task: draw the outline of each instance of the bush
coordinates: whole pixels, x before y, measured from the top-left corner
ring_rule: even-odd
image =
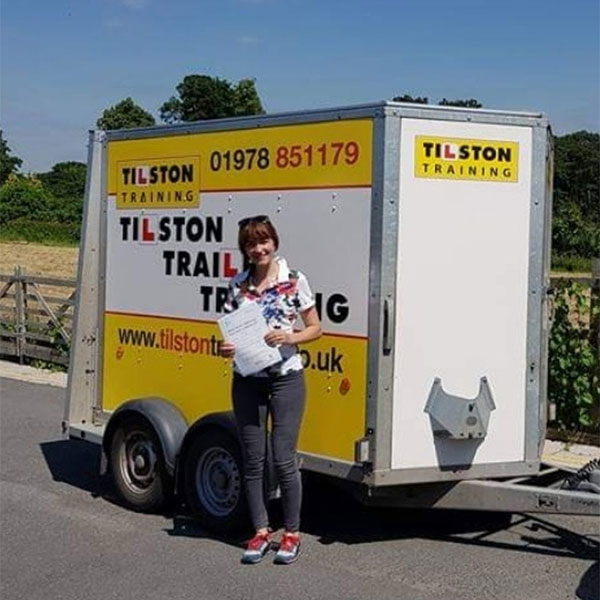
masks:
[[[553,254],[552,257],[551,268],[555,271],[564,271],[572,273],[590,273],[592,268],[592,259],[575,256]]]
[[[584,214],[580,206],[565,201],[555,203],[553,212],[552,227],[552,244],[554,252],[563,256],[585,257],[590,258],[600,255],[600,224],[594,222]]]
[[[597,347],[592,332],[599,316],[600,308],[597,304],[590,306],[589,287],[565,279],[556,284],[554,320],[550,335],[549,348],[549,369],[548,392],[549,401],[556,404],[558,425],[562,428],[573,431],[592,431],[598,427],[598,408],[600,400],[600,365]]]
[[[54,221],[64,223],[75,224],[79,225],[81,223],[83,210],[83,202],[81,198],[75,197],[55,197],[51,195],[48,198],[48,207],[49,221]]]
[[[52,194],[41,181],[33,177],[12,176],[0,189],[0,239],[8,241],[25,241],[49,244],[77,244],[79,240],[83,205],[81,197],[71,196],[58,197]],[[80,168],[75,171],[80,175]]]
[[[0,239],[4,241],[25,241],[44,244],[55,245],[77,245],[80,237],[80,224],[64,222],[32,220],[26,217],[13,220],[4,225],[0,232]]]
[[[0,188],[0,226],[4,226],[7,223],[16,219],[35,216],[35,217],[43,220],[48,218],[48,202],[47,195],[40,181],[33,178],[13,177]]]

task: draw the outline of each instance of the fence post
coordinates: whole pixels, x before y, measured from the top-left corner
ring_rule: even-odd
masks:
[[[592,343],[595,343],[597,356],[600,357],[600,258],[592,258],[592,281],[590,301],[590,314],[591,318],[590,323],[590,331]]]
[[[22,276],[22,270],[20,266],[16,266],[15,269],[15,287],[16,331],[16,348],[19,359],[19,363],[23,364],[24,360],[25,342],[25,321],[24,298],[24,294]]]

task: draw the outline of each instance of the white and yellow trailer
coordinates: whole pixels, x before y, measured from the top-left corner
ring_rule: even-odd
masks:
[[[534,493],[521,484],[538,473],[545,430],[547,303],[550,233],[552,158],[549,126],[543,115],[387,103],[90,134],[88,176],[79,272],[79,286],[64,427],[65,435],[101,443],[118,491],[127,504],[141,510],[157,509],[173,492],[182,497],[209,527],[224,528],[239,524],[244,510],[240,455],[230,403],[231,364],[218,356],[219,326],[229,278],[244,267],[237,246],[237,222],[243,217],[267,213],[281,234],[281,254],[309,277],[323,324],[323,337],[301,348],[307,376],[307,405],[299,443],[301,467],[345,481],[365,502],[499,510],[587,511],[585,501],[559,490]],[[520,486],[480,480],[518,478]]]

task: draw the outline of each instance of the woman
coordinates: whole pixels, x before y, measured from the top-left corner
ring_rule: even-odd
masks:
[[[263,479],[266,457],[266,415],[271,414],[273,458],[281,489],[284,521],[284,530],[274,562],[280,564],[289,564],[297,559],[300,549],[299,524],[301,497],[301,480],[296,458],[297,440],[305,403],[305,390],[301,358],[296,344],[317,339],[321,334],[321,327],[313,296],[305,276],[298,271],[290,270],[285,260],[275,255],[279,245],[278,234],[267,216],[262,215],[239,221],[238,246],[251,267],[233,278],[230,283],[226,311],[233,311],[245,302],[258,302],[270,329],[264,338],[268,345],[279,348],[283,359],[279,363],[245,378],[234,369],[232,390],[233,406],[241,442],[244,461],[244,476],[247,500],[255,534],[248,542],[241,562],[257,564],[271,548],[272,540],[263,488]],[[235,345],[223,341],[220,348],[221,355],[230,358],[235,356]],[[306,328],[295,332],[292,328],[300,314]]]

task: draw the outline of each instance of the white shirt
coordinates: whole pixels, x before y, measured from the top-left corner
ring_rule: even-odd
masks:
[[[231,312],[246,302],[257,302],[261,307],[263,315],[270,328],[275,329],[280,329],[286,332],[292,332],[299,314],[311,308],[316,304],[306,277],[300,271],[290,270],[285,259],[281,257],[275,257],[278,267],[278,279],[260,293],[252,283],[250,270],[243,271],[232,278],[229,284],[228,295],[225,305],[225,312]],[[302,360],[296,344],[284,344],[279,347],[282,357],[282,361],[271,367],[252,375],[261,377],[285,375],[290,372],[302,370]]]

